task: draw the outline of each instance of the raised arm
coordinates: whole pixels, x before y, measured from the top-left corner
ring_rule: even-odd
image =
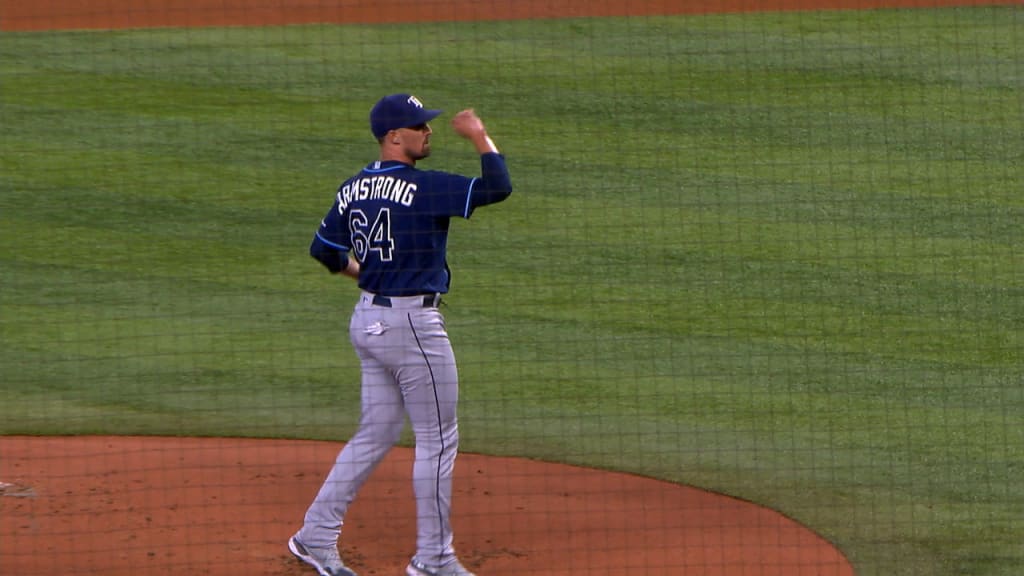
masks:
[[[473,208],[502,201],[510,195],[512,191],[511,179],[503,156],[499,152],[497,146],[489,135],[482,121],[472,108],[458,112],[452,119],[452,127],[457,134],[471,142],[481,156],[482,175],[474,185],[470,202]]]

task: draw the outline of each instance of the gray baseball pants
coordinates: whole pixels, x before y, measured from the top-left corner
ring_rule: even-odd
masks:
[[[362,485],[400,437],[407,415],[415,437],[415,458],[412,477],[417,513],[417,557],[424,563],[442,565],[454,556],[450,518],[452,479],[458,446],[457,408],[458,396],[458,378],[455,360],[443,317],[436,305],[424,306],[424,296],[390,298],[390,307],[374,304],[374,296],[363,291],[353,311],[350,324],[350,339],[361,361],[361,418],[358,430],[340,452],[318,494],[306,513],[303,527],[297,535],[306,546],[323,547],[336,545],[347,510]]]

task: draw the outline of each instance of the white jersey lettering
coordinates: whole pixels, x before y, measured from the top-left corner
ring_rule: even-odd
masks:
[[[414,202],[417,185],[411,182],[391,176],[373,176],[356,179],[343,186],[337,193],[338,212],[342,214],[352,201],[359,200],[382,200],[409,207]]]

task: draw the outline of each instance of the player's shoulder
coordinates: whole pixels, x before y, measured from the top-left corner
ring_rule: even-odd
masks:
[[[441,170],[435,170],[418,170],[419,177],[425,180],[443,182],[467,180],[471,178],[457,173]]]

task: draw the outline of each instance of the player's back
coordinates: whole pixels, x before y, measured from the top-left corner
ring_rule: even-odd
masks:
[[[448,291],[449,277],[445,256],[450,216],[460,214],[464,207],[470,182],[466,177],[434,171],[422,171],[403,163],[377,161],[341,185],[338,192],[338,201],[343,223],[347,226],[352,250],[361,267],[359,287],[370,292],[387,296],[403,296]]]

